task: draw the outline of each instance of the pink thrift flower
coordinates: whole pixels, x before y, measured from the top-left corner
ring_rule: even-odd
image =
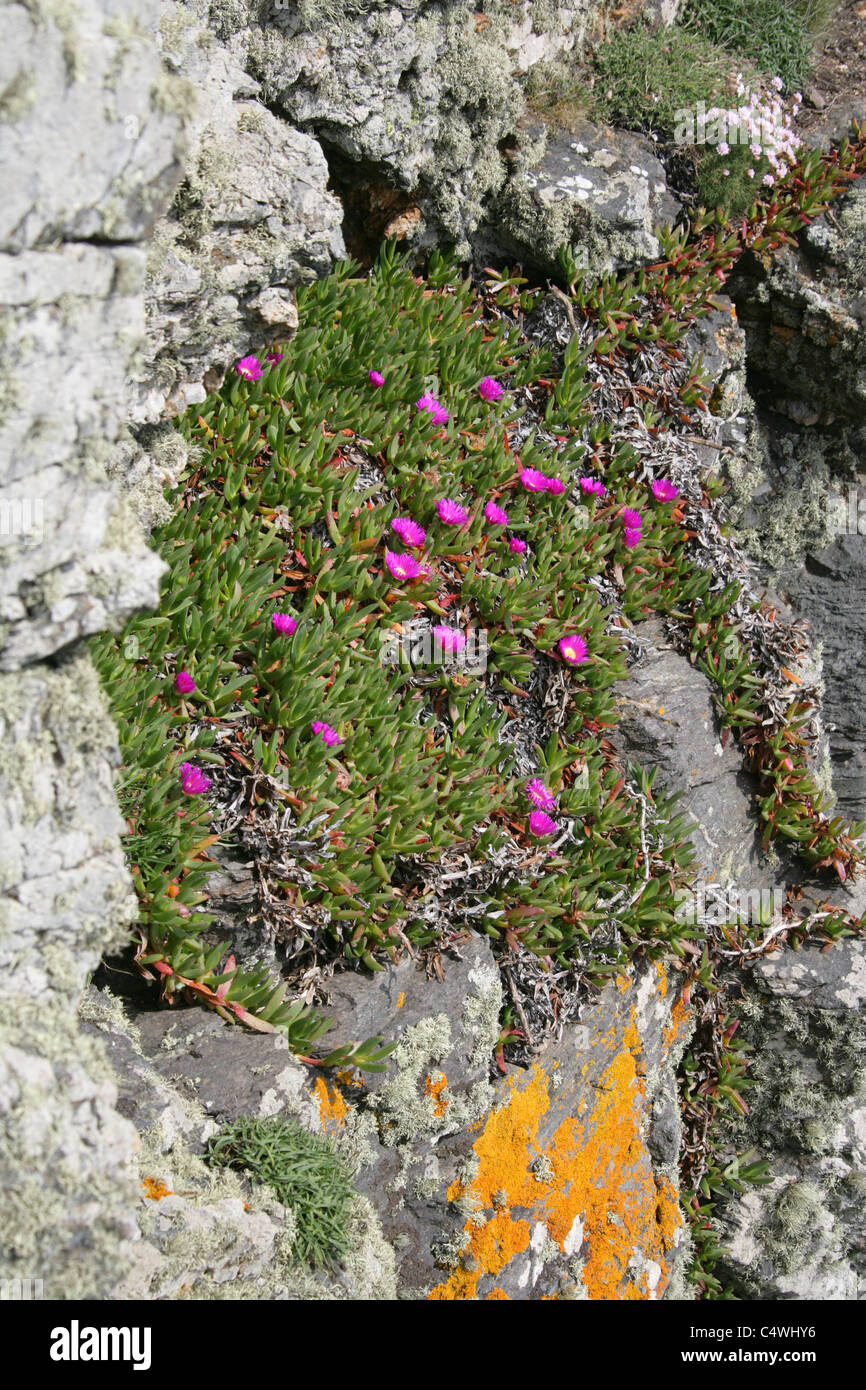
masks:
[[[541,837],[549,835],[555,832],[557,828],[556,823],[543,810],[536,810],[531,813],[529,819],[529,827],[532,834],[537,837]]]
[[[342,741],[333,728],[323,721],[313,721],[310,726],[315,734],[320,734],[324,743],[329,747],[340,745]]]
[[[517,537],[511,537],[509,541],[509,549],[512,554],[523,554],[527,548],[526,542]]]
[[[653,480],[651,485],[651,489],[657,501],[673,501],[679,494],[679,489],[667,480],[663,479]]]
[[[538,492],[546,490],[550,481],[545,475],[538,470],[529,468],[525,468],[520,470],[520,482],[527,491]]]
[[[437,510],[440,520],[447,524],[461,527],[467,524],[469,520],[469,515],[461,506],[452,499],[445,498],[439,500],[437,504]]]
[[[527,784],[526,793],[535,806],[544,811],[552,811],[555,806],[555,799],[552,793],[539,778],[534,778]]]
[[[503,388],[500,383],[493,378],[488,376],[482,379],[478,388],[479,393],[484,400],[491,403],[499,400],[503,394]]]
[[[642,527],[642,516],[636,511],[629,508],[625,508],[622,514],[623,523],[626,528],[640,531]]]
[[[633,549],[639,544],[642,538],[642,533],[639,529],[626,528],[624,534],[625,540],[625,544],[628,549]]]
[[[561,639],[558,645],[560,652],[567,663],[575,665],[586,661],[588,654],[588,650],[586,642],[582,637],[576,634],[572,634]]]
[[[491,500],[485,507],[484,515],[487,521],[493,525],[508,525],[508,518],[506,512]]]
[[[393,577],[400,580],[405,580],[419,577],[424,571],[419,563],[414,557],[393,552],[386,548],[385,555],[386,566]]]
[[[391,527],[405,544],[412,546],[422,545],[426,539],[426,530],[409,517],[398,517],[392,521]]]
[[[456,629],[443,625],[435,625],[430,629],[437,641],[444,651],[455,653],[462,651],[466,644],[466,639],[463,633]]]
[[[188,694],[193,692],[196,688],[196,683],[192,677],[186,672],[183,671],[176,674],[175,683],[177,691],[182,694]]]
[[[370,369],[368,374],[371,384],[376,387],[381,387],[384,383],[384,376],[375,369]]]
[[[583,477],[579,479],[579,484],[582,491],[590,495],[595,495],[601,498],[606,495],[606,490],[603,484],[598,480],[591,477]]]
[[[272,616],[272,623],[275,630],[281,634],[292,635],[296,630],[298,625],[296,619],[291,615],[279,612],[275,612]]]
[[[236,367],[238,374],[248,380],[253,381],[259,380],[262,376],[262,368],[256,356],[247,356],[239,361]]]
[[[181,783],[183,791],[188,795],[201,794],[211,786],[211,780],[198,768],[190,763],[184,763],[181,768]]]

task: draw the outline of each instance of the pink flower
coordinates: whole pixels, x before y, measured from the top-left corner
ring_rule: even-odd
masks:
[[[183,791],[188,795],[194,795],[202,793],[210,787],[211,781],[200,769],[190,763],[184,763],[181,768],[181,783]]]
[[[480,383],[478,389],[479,393],[484,400],[490,402],[495,402],[499,400],[503,394],[503,388],[500,383],[491,377],[487,376]]]
[[[639,529],[626,528],[624,534],[625,544],[628,549],[633,549],[639,544],[642,538],[642,533]]]
[[[175,683],[177,691],[182,694],[188,694],[193,692],[196,688],[196,682],[187,672],[183,671],[176,674]]]
[[[409,555],[404,555],[393,552],[386,548],[385,555],[385,562],[389,571],[394,578],[402,580],[417,578],[425,571],[415,558]]]
[[[456,653],[462,651],[466,644],[466,639],[462,631],[443,625],[434,625],[431,629],[432,633],[443,650],[452,653]]]
[[[581,477],[579,481],[580,488],[587,494],[603,497],[606,495],[606,490],[603,484],[598,480],[591,477]]]
[[[718,152],[722,155],[727,155],[730,151],[730,146],[727,141],[720,141],[717,146]]]
[[[523,554],[527,548],[526,542],[517,537],[511,537],[509,540],[509,549],[512,554]]]
[[[405,544],[412,546],[422,545],[426,539],[426,530],[409,517],[398,517],[392,521],[391,527]]]
[[[543,810],[536,810],[531,813],[529,819],[529,827],[532,834],[537,837],[541,837],[549,835],[555,832],[557,828],[556,822],[549,817]]]
[[[272,613],[272,623],[275,630],[281,634],[292,635],[296,630],[298,625],[296,618],[288,614],[278,612]]]
[[[485,507],[484,515],[488,522],[493,525],[508,525],[508,518],[506,512],[491,500]]]
[[[560,479],[556,478],[546,479],[546,485],[545,490],[557,495],[562,493],[564,490],[564,485]]]
[[[445,498],[439,500],[437,504],[437,510],[440,520],[447,524],[461,527],[467,524],[469,520],[469,515],[461,506],[452,499]]]
[[[239,361],[236,367],[238,374],[248,380],[253,381],[259,380],[262,376],[262,368],[256,356],[247,356]]]
[[[679,489],[667,480],[663,479],[653,480],[651,485],[651,489],[657,501],[673,501],[679,494]]]
[[[622,514],[622,518],[625,528],[640,531],[642,527],[642,516],[636,511],[629,508],[625,508]]]
[[[550,481],[545,475],[538,470],[529,468],[525,468],[520,470],[520,482],[526,490],[533,492],[540,492],[546,490]]]
[[[381,387],[384,383],[384,376],[375,369],[370,369],[368,374],[371,384],[376,387]]]
[[[272,364],[274,364],[282,360],[284,354],[273,347],[266,355],[266,361]]]
[[[429,411],[432,415],[434,423],[445,423],[451,416],[431,393],[424,393],[420,399],[416,402],[416,406],[419,411]]]
[[[340,745],[342,741],[333,728],[323,721],[313,721],[311,724],[312,731],[316,734],[320,734],[324,743],[329,747]]]
[[[588,654],[588,650],[586,642],[582,637],[576,634],[572,634],[561,639],[558,644],[561,654],[568,664],[576,665],[586,661]]]
[[[527,784],[526,793],[535,806],[544,811],[552,811],[555,806],[555,799],[552,793],[539,778],[534,778]]]

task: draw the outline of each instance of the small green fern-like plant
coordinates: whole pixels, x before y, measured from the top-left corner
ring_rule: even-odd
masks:
[[[296,1224],[291,1256],[297,1263],[333,1272],[348,1254],[350,1217],[356,1193],[344,1163],[326,1137],[309,1132],[296,1123],[278,1118],[240,1117],[210,1139],[206,1157],[211,1164],[243,1171],[254,1186],[269,1186],[281,1204],[291,1209]]]

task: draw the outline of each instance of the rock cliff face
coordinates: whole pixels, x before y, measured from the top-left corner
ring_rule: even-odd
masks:
[[[400,1040],[395,1066],[356,1096],[348,1079],[316,1080],[279,1039],[243,1034],[198,1011],[155,1012],[86,986],[100,959],[127,941],[136,903],[119,841],[124,829],[112,786],[117,740],[82,639],[157,601],[162,567],[141,530],[161,514],[160,486],[185,459],[170,419],[214,386],[232,361],[295,331],[294,287],[327,272],[361,236],[407,229],[422,245],[450,239],[463,252],[497,244],[548,263],[562,234],[578,233],[598,266],[654,256],[653,226],[676,211],[648,148],[632,137],[589,130],[562,149],[527,135],[517,77],[536,61],[583,46],[603,7],[503,0],[480,11],[458,0],[165,3],[149,0],[31,0],[3,5],[0,99],[3,167],[13,172],[0,212],[0,306],[5,363],[0,378],[0,982],[0,1174],[7,1217],[0,1240],[3,1276],[42,1277],[47,1297],[453,1298],[645,1298],[682,1295],[688,1244],[678,1206],[675,1070],[690,1029],[688,1014],[663,970],[645,967],[607,988],[524,1068],[490,1079],[489,1056],[498,1039],[503,985],[484,939],[461,940],[432,981],[409,959],[382,978],[334,981],[335,1042],[381,1031]],[[853,452],[863,387],[862,318],[852,283],[862,259],[860,203],[850,201],[837,232],[812,228],[810,250],[840,268],[827,283],[793,262],[743,292],[743,319],[762,379],[782,369],[806,402],[824,371]],[[754,870],[747,794],[731,754],[718,756],[702,677],[650,632],[647,659],[624,689],[626,747],[676,782],[685,770],[706,873]],[[291,1264],[292,1212],[201,1160],[216,1119],[280,1113],[331,1135],[356,1175],[351,1255],[341,1276],[312,1278]],[[820,1226],[829,1297],[852,1297],[862,1272],[856,1250],[857,1110],[781,1168],[772,1212],[732,1211],[732,1269],[745,1288],[799,1296],[805,1237],[782,1257],[779,1230]],[[803,1040],[813,1021],[828,1033],[820,1084],[852,1088],[859,1035],[846,1013],[860,997],[843,983],[830,998],[782,964],[754,981],[769,1056],[781,1031],[802,1043],[804,1076],[815,1062]],[[862,728],[851,729],[841,634],[827,668],[844,799],[861,806]],[[750,1142],[782,1147],[776,1081],[770,1061]],[[680,722],[700,748],[699,772],[673,765],[659,717]],[[819,556],[797,593],[819,613],[828,562]],[[645,6],[657,22],[671,22],[675,4]],[[717,363],[736,386],[735,350]]]

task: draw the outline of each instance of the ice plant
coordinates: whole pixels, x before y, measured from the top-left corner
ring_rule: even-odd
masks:
[[[550,478],[546,480],[546,485],[545,490],[553,494],[561,494],[564,490],[564,485],[560,479],[556,478]]]
[[[434,625],[431,629],[433,636],[445,652],[456,653],[462,651],[466,644],[466,639],[463,633],[457,629],[451,628],[445,625]]]
[[[664,479],[657,479],[652,482],[651,489],[656,500],[661,501],[673,501],[679,494],[679,489],[669,481]]]
[[[555,832],[557,828],[556,822],[542,810],[535,810],[530,814],[529,821],[529,827],[532,834],[537,837],[541,837],[549,835]]]
[[[485,507],[484,514],[487,521],[493,525],[508,525],[508,518],[506,512],[491,500]]]
[[[527,548],[526,542],[517,537],[511,537],[509,540],[509,549],[512,554],[523,554]]]
[[[467,524],[469,520],[469,514],[456,502],[448,497],[438,500],[437,510],[440,520],[447,524],[461,527]]]
[[[552,811],[555,807],[555,799],[553,794],[540,778],[534,778],[526,785],[526,794],[536,807],[544,811]]]
[[[425,411],[430,412],[435,423],[444,423],[450,418],[449,414],[435,397],[430,393],[425,393],[416,401],[416,406],[419,411]]]
[[[332,727],[325,722],[317,720],[311,722],[311,727],[314,734],[320,734],[324,743],[329,747],[340,745],[342,741]]]
[[[546,491],[551,480],[538,470],[530,468],[522,468],[519,475],[521,484],[528,491],[537,492]]]
[[[499,400],[503,394],[503,388],[497,380],[491,377],[487,376],[480,383],[478,389],[479,394],[485,401],[493,403]]]
[[[579,482],[581,490],[588,495],[595,495],[601,498],[606,495],[606,490],[603,484],[598,480],[591,477],[580,477]]]
[[[406,545],[419,546],[423,544],[426,539],[426,532],[423,527],[410,518],[406,517],[398,517],[391,522],[391,527]]]
[[[283,353],[275,349],[270,349],[266,355],[266,361],[272,364],[274,364],[282,360],[283,356]]]
[[[622,517],[625,528],[628,529],[640,531],[642,527],[642,516],[636,511],[626,507],[622,513]]]
[[[184,792],[188,795],[194,795],[202,793],[210,787],[212,781],[201,770],[191,763],[187,762],[181,766],[181,785]]]
[[[245,357],[239,361],[236,367],[237,373],[249,381],[257,381],[262,377],[263,373],[261,365],[257,357],[253,355]]]
[[[401,580],[417,578],[424,572],[422,567],[413,556],[399,554],[386,548],[385,555],[385,563],[390,573],[393,577]]]
[[[187,672],[182,671],[177,673],[175,680],[175,685],[178,692],[182,694],[191,694],[196,688],[196,682]]]
[[[624,534],[626,548],[633,549],[637,546],[642,538],[642,532],[638,529],[626,528]]]
[[[272,623],[274,628],[278,633],[289,635],[293,634],[297,628],[297,620],[291,615],[279,612],[275,612],[272,616]]]
[[[559,649],[563,657],[568,664],[576,665],[586,661],[588,654],[588,648],[585,639],[577,634],[571,634],[561,639],[558,644]]]
[[[370,369],[368,374],[371,384],[376,387],[381,387],[384,383],[384,377],[381,373],[374,369]]]

